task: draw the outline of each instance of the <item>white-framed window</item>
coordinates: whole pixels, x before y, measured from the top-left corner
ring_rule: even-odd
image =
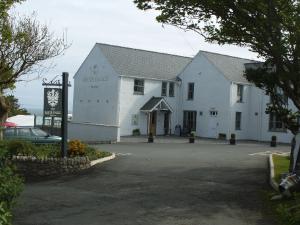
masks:
[[[244,87],[243,85],[239,84],[237,86],[237,102],[242,103],[243,101]]]
[[[132,125],[134,126],[138,126],[139,122],[139,115],[137,114],[133,114],[132,117]]]
[[[169,97],[174,97],[175,95],[175,83],[173,82],[169,82]]]
[[[276,113],[271,112],[269,115],[269,131],[280,132],[286,132],[286,128],[284,124],[278,117],[276,114]]]
[[[218,111],[215,110],[211,110],[210,112],[210,116],[213,117],[217,117],[218,115]]]
[[[193,100],[194,98],[194,83],[188,83],[188,95],[187,99],[189,100]]]
[[[235,121],[235,130],[241,130],[241,126],[242,114],[241,112],[236,112]]]
[[[161,92],[161,96],[167,96],[167,82],[162,82]]]
[[[141,95],[145,94],[144,93],[144,80],[142,79],[134,79],[134,94]]]

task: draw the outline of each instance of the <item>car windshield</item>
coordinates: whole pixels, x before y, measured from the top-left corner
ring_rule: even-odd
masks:
[[[37,136],[43,136],[44,137],[49,135],[49,134],[40,129],[35,129],[37,128],[33,129],[32,130],[33,134]]]

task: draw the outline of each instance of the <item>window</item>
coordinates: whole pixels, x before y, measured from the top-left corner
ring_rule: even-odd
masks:
[[[132,117],[132,125],[134,126],[138,126],[139,120],[139,115],[137,114],[133,114]]]
[[[193,100],[194,96],[194,83],[188,83],[188,100]]]
[[[31,132],[29,128],[20,128],[22,129],[18,129],[18,136],[22,136],[27,137],[31,136]]]
[[[283,131],[285,132],[286,130],[286,128],[284,124],[278,117],[276,114],[271,112],[269,115],[269,130],[272,131],[278,132]]]
[[[218,111],[213,110],[211,111],[210,112],[210,116],[215,117],[217,117],[218,113]]]
[[[241,123],[242,113],[240,112],[236,112],[235,125],[235,129],[237,130],[241,130]]]
[[[283,93],[282,89],[278,88],[277,89],[277,96],[278,100],[280,100],[283,105],[287,108],[288,106],[288,97]],[[270,96],[270,103],[274,102],[273,101],[272,96]]]
[[[15,134],[15,129],[13,128],[7,128],[5,129],[4,130],[4,136],[9,137],[10,136],[14,136]]]
[[[241,102],[239,103],[243,102],[243,98],[244,86],[239,84],[237,86],[237,102]]]
[[[167,96],[167,82],[162,82],[161,96]]]
[[[169,85],[169,97],[174,97],[175,95],[175,88],[174,90],[175,85],[174,82],[170,82]]]
[[[134,94],[136,94],[143,95],[144,93],[144,80],[142,79],[135,79],[134,82]]]
[[[36,136],[45,137],[50,135],[44,131],[40,129],[33,128],[32,131],[32,133]]]

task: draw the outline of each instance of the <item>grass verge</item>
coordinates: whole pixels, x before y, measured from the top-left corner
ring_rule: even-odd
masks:
[[[288,156],[273,155],[273,157],[275,177],[276,182],[279,184],[281,179],[281,174],[284,173],[288,172],[289,168],[289,164],[290,160]]]
[[[294,193],[294,197],[290,199],[284,199],[273,201],[270,200],[272,196],[277,195],[279,194],[274,192],[269,192],[268,195],[268,199],[266,199],[273,213],[274,215],[275,213],[276,218],[281,225],[300,225],[300,194],[298,193]],[[276,155],[273,155],[274,169],[275,175],[275,179],[277,183],[280,183],[281,175],[283,173],[284,173],[288,172],[289,166],[289,157]]]

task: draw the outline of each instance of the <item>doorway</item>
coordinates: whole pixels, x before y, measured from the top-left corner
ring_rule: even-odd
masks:
[[[157,115],[157,111],[154,111],[150,113],[150,126],[149,129],[151,134],[155,136],[156,135],[156,131]]]
[[[196,131],[196,124],[197,112],[195,111],[184,111],[183,124],[183,133],[185,134],[189,134],[193,131]]]
[[[168,135],[170,132],[169,133],[170,125],[170,114],[169,112],[165,112],[164,115],[164,135]]]

